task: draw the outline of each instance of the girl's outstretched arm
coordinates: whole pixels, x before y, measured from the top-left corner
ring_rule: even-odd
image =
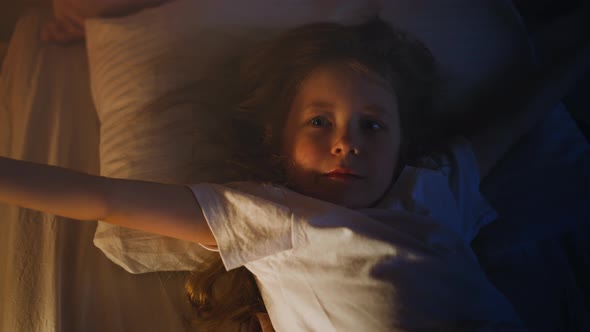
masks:
[[[590,69],[590,44],[588,44],[580,51],[553,68],[547,69],[548,73],[543,77],[537,80],[533,80],[532,83],[522,95],[521,103],[513,106],[510,114],[501,118],[496,122],[468,136],[478,163],[480,174],[480,180],[484,178],[509,149],[545,115],[554,108],[573,87],[576,82]]]
[[[188,187],[180,185],[166,184],[135,180],[109,178],[82,173],[59,167],[0,157],[0,202],[79,220],[100,220],[126,227],[208,245],[215,245],[216,242],[207,224],[199,204]]]

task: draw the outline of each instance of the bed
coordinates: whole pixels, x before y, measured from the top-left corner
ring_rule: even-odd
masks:
[[[375,2],[353,1],[337,6],[330,2],[291,2],[292,7],[268,9],[269,1],[250,2],[248,14],[226,1],[201,1],[181,0],[124,17],[88,20],[86,44],[57,45],[40,42],[38,31],[51,14],[35,9],[20,18],[8,48],[0,77],[0,155],[66,167],[91,174],[182,183],[227,179],[214,165],[223,159],[225,148],[205,135],[211,128],[186,126],[186,120],[204,115],[192,110],[209,104],[181,101],[166,105],[167,114],[143,114],[139,111],[150,105],[144,96],[158,96],[181,86],[195,77],[205,77],[221,55],[236,52],[291,25],[325,19],[354,23],[373,14]],[[78,222],[22,208],[0,204],[0,303],[0,331],[185,331],[190,310],[182,288],[189,269],[212,254],[197,245],[109,226],[99,222]],[[472,244],[489,279],[506,295],[531,330],[590,330],[590,283],[588,242],[590,215],[584,207],[590,200],[590,146],[562,103],[510,152],[481,188],[501,217],[483,230]],[[440,110],[464,109],[487,94],[501,80],[517,79],[535,66],[534,50],[510,1],[481,1],[477,6],[454,0],[430,10],[418,2],[402,1],[379,9],[380,13],[426,40],[452,74]],[[464,27],[468,24],[488,34],[484,42],[478,42]],[[448,49],[451,35],[465,57],[461,58]],[[181,148],[176,142],[189,139],[202,153],[195,155],[192,146]],[[256,13],[264,9],[270,12],[263,22]],[[449,28],[443,31],[432,31],[433,23]],[[237,331],[239,327],[228,323],[222,330]],[[187,57],[199,65],[187,67]],[[157,139],[165,127],[167,138]],[[199,42],[187,50],[187,41]],[[121,125],[132,121],[139,126]]]

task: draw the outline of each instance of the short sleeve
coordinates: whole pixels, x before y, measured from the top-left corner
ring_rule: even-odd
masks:
[[[282,201],[281,192],[271,185],[248,182],[237,182],[223,185],[203,183],[188,186],[192,191],[201,207],[205,218],[216,240],[219,253],[227,270],[233,269],[254,261],[292,249],[291,226],[292,214],[290,210]]]
[[[471,241],[477,234],[482,227],[497,218],[497,213],[481,193],[479,188],[480,186],[480,177],[478,165],[470,142],[466,139],[462,137],[458,137],[451,142],[448,155],[443,160],[444,165],[443,169],[448,176],[449,187],[455,199],[465,235]]]

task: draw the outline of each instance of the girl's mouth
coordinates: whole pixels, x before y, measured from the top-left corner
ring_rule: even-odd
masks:
[[[357,180],[361,178],[358,177],[353,175],[347,174],[343,174],[336,173],[332,174],[326,174],[325,176],[330,179],[336,180],[347,181]]]
[[[340,169],[335,169],[329,172],[324,174],[324,176],[330,178],[330,179],[343,180],[356,180],[361,179],[364,177],[358,175],[356,172],[352,171],[353,170],[338,168]]]

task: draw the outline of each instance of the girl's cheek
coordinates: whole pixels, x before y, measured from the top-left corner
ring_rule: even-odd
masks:
[[[321,159],[322,155],[323,145],[322,140],[309,136],[305,137],[301,137],[297,142],[295,146],[294,156],[296,161],[301,165],[312,166],[317,163]]]
[[[371,143],[368,148],[372,151],[368,154],[370,154],[374,164],[384,167],[388,167],[396,161],[399,154],[399,144],[392,137],[386,139],[378,140]],[[392,142],[396,142],[394,144],[392,147]]]

